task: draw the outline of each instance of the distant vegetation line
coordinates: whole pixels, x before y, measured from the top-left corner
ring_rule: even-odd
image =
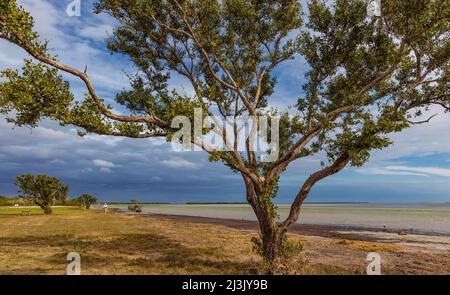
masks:
[[[220,202],[186,202],[182,203],[164,202],[140,202],[140,204],[146,205],[184,205],[182,204],[189,205],[247,205],[247,203],[245,202],[222,202],[218,201]],[[304,204],[370,204],[370,202],[307,202]],[[130,202],[107,202],[108,204],[115,205],[126,204],[130,204]],[[277,203],[281,205],[286,204],[284,203]]]
[[[174,203],[166,202],[140,202],[139,200],[139,204],[146,205],[167,205],[172,204]],[[98,203],[103,203],[105,202],[111,205],[118,205],[129,204],[133,204],[133,202],[116,202],[102,201]]]
[[[140,204],[145,205],[200,205],[246,205],[246,202],[222,202],[183,202],[179,203],[169,202],[139,202]],[[0,195],[0,206],[13,206],[16,204],[23,206],[34,206],[35,204],[25,198],[17,196],[16,197],[8,196],[4,196]],[[373,202],[343,202],[329,201],[331,202],[323,201],[318,201],[316,202],[305,202],[305,204],[311,204],[309,205],[320,204],[351,204],[355,205],[360,204],[377,204]],[[132,202],[127,202],[107,201],[103,200],[95,203],[96,204],[100,204],[107,203],[111,205],[126,205],[134,203]],[[287,203],[278,203],[278,205],[290,205]],[[450,204],[450,202],[443,202],[440,204]],[[72,205],[70,201],[66,205]]]

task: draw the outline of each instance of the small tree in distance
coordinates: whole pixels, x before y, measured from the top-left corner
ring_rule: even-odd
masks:
[[[91,206],[97,202],[97,198],[89,194],[82,194],[82,195],[75,199],[74,202],[78,204],[83,209],[89,210]]]
[[[19,189],[19,193],[21,193],[25,198],[29,199],[43,210],[45,214],[51,214],[52,210],[51,205],[57,202],[64,202],[66,199],[69,191],[69,187],[60,182],[57,178],[53,177],[43,174],[36,175],[28,174],[24,174],[17,177],[15,183]]]
[[[142,211],[142,204],[140,204],[139,200],[135,199],[134,199],[132,200],[131,201],[131,205],[128,206],[128,210],[133,211],[139,213],[143,212]]]

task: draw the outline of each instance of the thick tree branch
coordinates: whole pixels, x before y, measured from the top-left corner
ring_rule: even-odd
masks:
[[[325,125],[330,122],[335,120],[339,115],[353,111],[355,107],[350,105],[348,106],[341,107],[325,115],[321,124],[306,134],[295,143],[292,147],[285,155],[269,165],[267,169],[266,178],[271,178],[278,175],[291,161],[295,160],[298,155],[312,139],[319,135]]]
[[[296,222],[299,216],[301,207],[304,201],[308,195],[313,186],[318,182],[323,179],[327,177],[337,173],[343,169],[348,164],[350,159],[348,155],[344,154],[335,160],[331,165],[320,170],[312,174],[308,178],[304,183],[297,195],[291,207],[290,212],[288,216],[285,221],[281,224],[279,233],[282,235],[288,230],[289,226]]]
[[[99,110],[102,114],[110,119],[121,122],[146,123],[155,125],[161,127],[167,127],[168,123],[153,115],[142,116],[140,115],[122,115],[116,114],[112,112],[103,104],[101,100],[96,93],[95,89],[91,81],[86,73],[61,63],[49,57],[35,49],[31,46],[25,42],[19,46],[32,56],[43,63],[56,68],[60,70],[78,77],[83,81],[89,93],[94,100]],[[0,38],[5,39],[2,35],[0,35]],[[7,40],[15,44],[17,44],[10,40],[6,39]]]

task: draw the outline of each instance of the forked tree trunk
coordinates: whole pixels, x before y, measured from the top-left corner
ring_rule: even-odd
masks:
[[[278,273],[277,269],[282,262],[280,259],[280,252],[284,250],[282,244],[289,228],[293,224],[299,219],[301,207],[308,196],[313,186],[319,181],[342,170],[349,162],[349,156],[345,154],[335,160],[331,165],[311,174],[305,182],[296,196],[291,208],[288,216],[283,223],[278,224],[275,216],[267,206],[264,206],[264,198],[268,198],[262,194],[262,188],[257,186],[247,177],[243,175],[246,186],[247,200],[252,207],[257,217],[260,229],[262,246],[262,254],[264,259],[268,265],[268,274]]]

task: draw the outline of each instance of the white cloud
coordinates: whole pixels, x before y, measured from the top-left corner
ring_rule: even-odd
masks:
[[[95,166],[108,169],[116,167],[116,165],[114,163],[107,161],[99,159],[96,159],[92,161]]]
[[[106,31],[112,32],[114,21],[112,17],[105,15],[86,14],[81,17],[68,17],[64,5],[60,6],[44,0],[18,0],[18,4],[22,6],[25,10],[30,12],[35,21],[35,29],[43,40],[49,40],[49,52],[56,56],[61,62],[81,70],[87,65],[89,75],[99,94],[108,102],[113,95],[109,91],[117,91],[129,86],[128,78],[121,69],[127,72],[132,72],[131,67],[120,58],[116,58],[112,63],[110,53],[105,50],[100,50],[90,45],[90,41],[103,39],[107,36]],[[0,69],[11,68],[21,68],[24,58],[29,58],[25,51],[0,39]],[[86,90],[82,82],[76,77],[63,73],[64,78],[69,81],[76,98],[82,98]]]
[[[359,169],[355,170],[356,172],[364,174],[370,174],[383,175],[402,176],[427,176],[426,174],[410,172],[406,171],[396,171],[390,170],[385,167],[386,168],[373,168]]]
[[[20,68],[23,64],[23,59],[27,56],[24,51],[18,50],[17,46],[11,43],[8,43],[2,40],[2,42],[0,42],[0,65],[2,70],[7,67],[16,68]]]
[[[375,151],[372,156],[370,162],[373,163],[379,162],[387,160],[397,159],[401,157],[420,156],[441,153],[450,153],[450,130],[448,127],[450,124],[450,117],[448,113],[443,113],[443,109],[440,107],[433,107],[428,113],[424,114],[424,118],[433,114],[439,114],[430,121],[430,123],[414,126],[399,133],[393,134],[391,137],[394,142],[393,145],[380,151]]]
[[[35,29],[46,38],[52,39],[60,38],[62,33],[58,28],[63,24],[67,22],[74,18],[68,18],[66,12],[62,9],[60,10],[46,0],[19,0],[18,2],[26,11],[31,12],[32,16],[35,21]]]
[[[437,167],[420,167],[400,166],[388,166],[384,168],[388,170],[399,171],[403,171],[416,173],[434,175],[446,177],[450,177],[450,169],[441,168]]]
[[[55,159],[50,161],[51,164],[62,165],[66,163],[65,161],[57,158]]]
[[[113,29],[112,25],[106,24],[102,24],[100,25],[92,26],[88,26],[84,27],[79,30],[79,35],[86,38],[92,39],[96,41],[102,41],[112,33]]]
[[[383,167],[372,167],[361,169],[354,170],[357,172],[364,174],[390,175],[407,176],[430,176],[430,175],[446,177],[450,177],[450,169],[441,168],[437,167],[424,167],[416,166],[394,165],[391,165]]]
[[[173,168],[180,168],[199,169],[200,167],[200,165],[193,162],[188,161],[184,159],[175,157],[177,158],[172,158],[168,160],[164,160],[160,162],[166,166]]]
[[[65,138],[69,135],[68,134],[61,131],[43,127],[38,127],[31,131],[34,132],[39,138],[43,139],[60,140]]]

